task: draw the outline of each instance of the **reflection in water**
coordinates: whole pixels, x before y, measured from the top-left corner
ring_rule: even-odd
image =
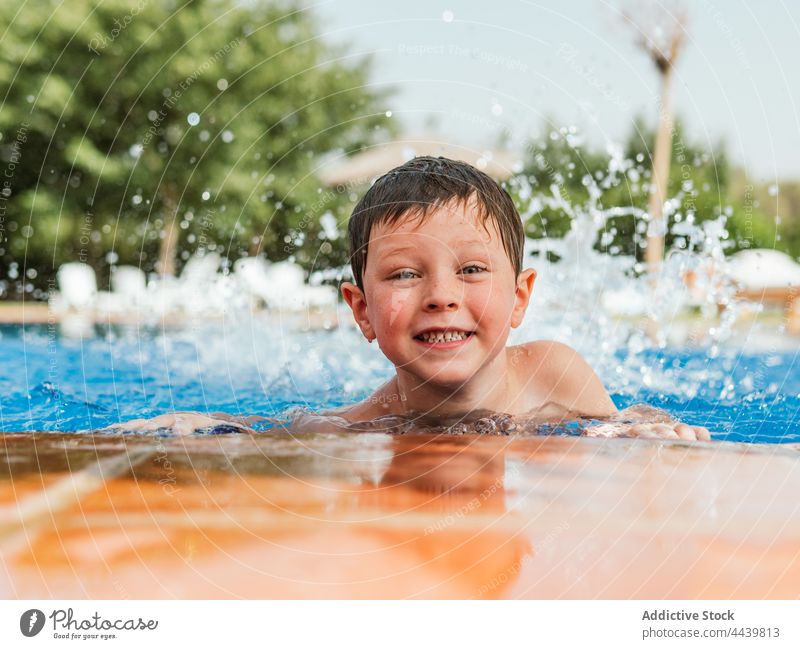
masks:
[[[509,585],[533,550],[524,534],[525,516],[506,510],[506,439],[363,433],[358,435],[245,435],[157,438],[142,436],[13,435],[7,438],[8,461],[0,469],[0,504],[16,498],[15,510],[0,507],[0,551],[12,580],[0,587],[0,595],[14,596],[114,597],[106,575],[110,571],[129,597],[229,597],[499,597]],[[117,466],[114,473],[97,467]]]
[[[479,438],[424,437],[394,437],[394,455],[377,488],[366,490],[364,497],[384,508],[402,514],[406,512],[425,512],[427,523],[423,530],[390,533],[385,541],[404,545],[415,552],[423,564],[429,566],[445,579],[458,582],[460,591],[467,597],[494,597],[500,594],[519,572],[524,559],[531,554],[531,544],[523,534],[524,522],[505,509],[505,448],[496,444],[484,445]]]

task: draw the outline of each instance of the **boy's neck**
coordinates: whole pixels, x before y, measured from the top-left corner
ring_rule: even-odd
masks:
[[[496,412],[507,412],[511,406],[512,392],[509,388],[510,377],[506,365],[506,353],[499,353],[490,366],[486,367],[466,383],[457,387],[443,386],[423,381],[399,368],[389,389],[397,393],[398,414],[415,413],[436,416],[459,415],[477,410],[486,410]]]

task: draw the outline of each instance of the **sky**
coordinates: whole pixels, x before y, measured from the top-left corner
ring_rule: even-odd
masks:
[[[494,146],[503,132],[510,136],[509,148],[520,150],[527,138],[564,126],[576,126],[587,141],[598,146],[625,140],[637,115],[654,124],[658,113],[659,77],[652,62],[635,44],[634,30],[620,17],[623,7],[638,11],[642,4],[620,0],[483,0],[368,2],[361,0],[324,0],[307,5],[321,17],[323,39],[346,46],[352,55],[373,55],[372,84],[397,89],[386,105],[408,134],[436,132],[459,144],[479,149]],[[688,15],[688,36],[675,70],[673,104],[691,139],[717,152],[721,142],[732,160],[746,169],[749,179],[760,182],[800,178],[800,16],[798,0],[767,0],[757,3],[740,0],[684,0]]]

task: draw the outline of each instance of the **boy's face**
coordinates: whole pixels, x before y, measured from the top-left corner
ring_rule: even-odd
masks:
[[[523,271],[517,278],[493,220],[487,220],[485,228],[477,217],[472,201],[466,203],[452,202],[432,211],[422,220],[412,214],[394,224],[375,226],[370,235],[367,261],[363,276],[364,293],[351,283],[343,284],[342,291],[364,335],[370,340],[376,338],[382,351],[401,373],[410,374],[419,381],[456,388],[462,385],[491,363],[504,348],[511,328],[520,325],[529,300],[535,274],[533,270]]]

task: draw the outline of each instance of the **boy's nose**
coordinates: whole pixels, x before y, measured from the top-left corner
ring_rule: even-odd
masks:
[[[427,311],[447,310],[454,310],[458,308],[463,288],[452,282],[437,280],[429,283],[427,292],[424,303]]]

